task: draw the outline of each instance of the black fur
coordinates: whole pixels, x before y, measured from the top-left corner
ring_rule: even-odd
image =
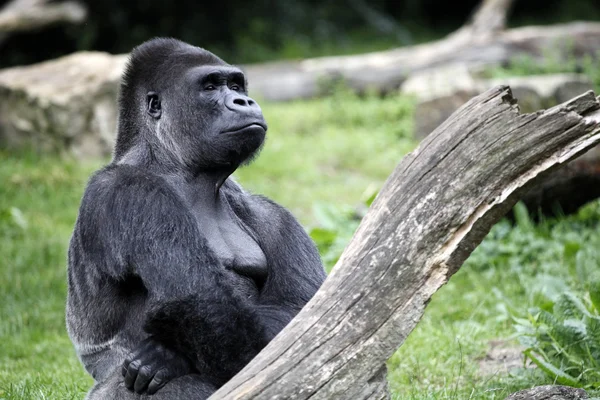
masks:
[[[153,398],[204,399],[238,372],[289,322],[314,294],[326,277],[315,246],[290,212],[266,198],[249,194],[228,177],[241,164],[247,162],[261,149],[266,129],[260,108],[246,93],[244,74],[207,51],[172,39],[155,39],[133,50],[121,87],[118,135],[112,162],[92,177],[85,192],[69,249],[67,321],[69,332],[84,366],[97,382],[88,399],[124,399]]]

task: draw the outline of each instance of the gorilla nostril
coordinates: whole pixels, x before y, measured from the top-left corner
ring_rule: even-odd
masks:
[[[244,99],[238,98],[237,98],[233,100],[233,103],[240,106],[246,106],[247,104],[247,103]]]
[[[248,105],[251,106],[255,104],[255,102],[253,100],[249,99],[248,101]]]

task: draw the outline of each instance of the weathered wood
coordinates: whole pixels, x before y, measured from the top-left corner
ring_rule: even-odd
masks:
[[[14,32],[35,30],[40,28],[59,23],[80,23],[84,21],[88,12],[85,7],[79,3],[72,1],[46,4],[48,0],[13,0],[3,7],[0,11],[0,33],[6,34]]]
[[[361,91],[373,89],[383,92],[395,91],[412,72],[448,64],[462,63],[466,65],[496,64],[503,63],[520,54],[541,57],[549,50],[562,52],[565,57],[574,55],[595,54],[600,48],[600,23],[578,22],[548,26],[533,26],[504,30],[508,13],[514,0],[483,0],[473,16],[465,25],[443,39],[419,45],[403,47],[390,50],[357,55],[325,57],[301,60],[248,65],[244,67],[251,83],[253,95],[272,101],[283,101],[316,96],[320,94],[322,80],[342,77],[349,87]]]
[[[585,390],[581,389],[563,386],[546,385],[520,391],[510,395],[504,400],[573,400],[588,399],[589,397]]]
[[[463,63],[467,65],[496,64],[508,62],[511,58],[521,54],[541,57],[550,49],[558,51],[563,48],[565,57],[572,49],[578,57],[583,54],[595,54],[600,48],[600,23],[586,22],[575,22],[550,26],[535,26],[505,30],[490,36],[486,35],[477,36],[460,31],[441,40],[415,46],[404,47],[391,50],[358,55],[327,57],[295,61],[248,65],[244,67],[251,83],[252,93],[260,98],[275,101],[284,101],[302,98],[310,98],[320,94],[322,79],[343,78],[348,86],[358,91],[370,89],[386,92],[395,91],[412,72],[453,63]]]
[[[402,343],[420,319],[430,298],[457,270],[494,224],[516,201],[531,181],[573,158],[600,141],[600,101],[590,92],[544,112],[521,115],[508,87],[497,87],[469,101],[421,143],[416,150],[402,160],[385,184],[338,263],[318,293],[292,322],[242,371],[216,393],[211,399],[362,399],[374,397],[365,388],[377,380],[383,364]]]
[[[483,0],[473,14],[468,23],[452,35],[457,36],[468,36],[468,40],[476,40],[489,39],[491,35],[496,35],[505,29],[507,17],[514,0]]]

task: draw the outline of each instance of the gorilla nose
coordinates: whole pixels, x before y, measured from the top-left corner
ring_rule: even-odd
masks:
[[[232,111],[251,112],[261,112],[261,109],[257,102],[255,102],[252,98],[245,96],[238,95],[236,96],[229,96],[226,100],[225,104],[227,108],[228,108]]]

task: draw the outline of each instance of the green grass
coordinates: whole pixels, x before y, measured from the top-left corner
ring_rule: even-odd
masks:
[[[84,374],[65,333],[64,309],[66,288],[66,249],[84,183],[87,176],[97,165],[80,165],[72,161],[61,161],[49,158],[38,158],[30,155],[12,156],[2,152],[0,156],[0,369],[0,398],[12,399],[47,398],[80,398],[92,381]]]
[[[479,376],[477,362],[486,355],[491,340],[514,338],[515,332],[513,318],[524,317],[529,307],[539,302],[539,298],[551,290],[559,291],[566,288],[583,289],[590,276],[599,270],[600,260],[600,202],[595,202],[582,209],[578,215],[558,220],[545,221],[536,226],[523,219],[513,228],[507,220],[499,223],[444,288],[435,294],[421,321],[402,347],[390,360],[390,382],[398,398],[422,399],[461,399],[465,398],[488,399],[503,399],[511,392],[537,384],[552,384],[552,380],[538,371],[524,370],[513,371],[512,375]]]
[[[263,107],[269,126],[265,147],[258,159],[250,166],[237,171],[235,175],[248,190],[266,195],[287,207],[307,226],[315,222],[311,205],[316,202],[356,204],[369,184],[382,184],[405,153],[414,148],[415,143],[412,138],[412,101],[399,96],[393,96],[383,99],[373,95],[360,98],[343,89],[337,89],[333,96],[308,102],[298,102],[278,104],[268,104]]]
[[[389,361],[389,381],[396,399],[502,399],[510,392],[539,383],[551,383],[549,378],[537,372],[500,373],[492,376],[480,376],[476,362],[485,356],[490,340],[511,339],[514,334],[512,317],[523,315],[551,276],[576,290],[581,283],[578,273],[585,266],[597,267],[600,258],[600,234],[597,228],[600,218],[600,203],[594,203],[576,216],[534,225],[523,217],[514,229],[506,221],[497,225],[460,271],[434,296],[422,320],[403,346]],[[0,399],[80,399],[92,383],[79,363],[66,334],[64,315],[66,291],[66,249],[84,185],[90,173],[103,164],[100,160],[83,162],[33,154],[0,152]],[[317,226],[319,219],[312,209],[315,202],[350,208],[363,200],[365,189],[380,186],[404,154],[415,146],[411,133],[412,103],[400,96],[359,98],[339,90],[332,96],[315,101],[263,105],[270,126],[266,146],[256,162],[236,173],[238,180],[248,189],[268,196],[290,208],[307,228]]]
[[[66,293],[66,251],[82,193],[88,177],[103,161],[80,162],[33,154],[0,152],[0,399],[46,399],[81,398],[92,382],[79,363],[66,334],[64,312]],[[412,103],[405,98],[394,96],[384,99],[369,95],[361,100],[340,91],[331,97],[315,101],[263,106],[269,125],[268,140],[260,157],[250,166],[237,171],[237,179],[252,192],[265,194],[290,208],[306,226],[314,223],[312,205],[316,200],[350,204],[356,203],[369,183],[381,184],[404,154],[415,146],[410,134]]]

